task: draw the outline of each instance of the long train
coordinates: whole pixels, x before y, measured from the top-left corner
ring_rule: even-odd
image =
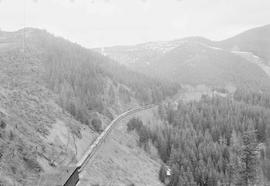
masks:
[[[79,175],[87,164],[88,162],[93,156],[100,146],[105,140],[108,135],[114,127],[117,122],[123,119],[131,114],[135,113],[139,111],[146,110],[151,108],[155,106],[153,105],[146,105],[148,106],[133,108],[135,109],[131,109],[123,113],[113,120],[105,129],[95,140],[94,142],[87,151],[81,159],[76,165],[75,169],[71,172],[73,173],[71,174],[63,185],[64,186],[76,186],[79,181]]]

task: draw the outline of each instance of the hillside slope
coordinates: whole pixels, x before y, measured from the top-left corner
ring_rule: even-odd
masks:
[[[21,53],[15,48],[19,46],[12,43],[14,48],[7,43],[1,43],[0,62],[0,120],[1,124],[0,133],[0,185],[36,185],[40,177],[64,165],[68,165],[80,158],[93,139],[98,134],[76,120],[67,112],[58,105],[56,99],[57,95],[45,87],[44,83],[40,77],[40,65],[36,60],[32,60],[26,57],[24,62]]]
[[[63,167],[75,165],[90,144],[115,115],[135,105],[156,102],[175,93],[179,87],[158,81],[130,71],[107,58],[97,53],[70,42],[62,38],[55,37],[45,31],[31,28],[27,28],[14,32],[0,32],[0,39],[0,137],[0,184],[7,185],[37,185],[39,181],[51,173],[56,176]]]

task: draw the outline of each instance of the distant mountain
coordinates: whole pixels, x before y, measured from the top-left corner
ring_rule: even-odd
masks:
[[[168,41],[150,42],[136,45],[124,46],[117,46],[111,47],[99,48],[93,49],[96,51],[117,61],[121,64],[122,64],[136,68],[141,67],[148,65],[158,59],[164,54],[169,51],[176,48],[177,47],[182,44],[191,41],[195,41],[205,43],[211,43],[211,41],[205,38],[199,37],[190,37],[188,38],[180,39],[178,40]]]
[[[165,54],[152,65],[148,70],[150,75],[150,68],[153,69],[153,75],[175,80],[180,83],[196,85],[200,84],[204,84],[215,87],[217,86],[223,87],[227,85],[233,85],[237,87],[262,88],[270,88],[270,79],[264,72],[264,71],[255,64],[249,62],[243,58],[225,50],[196,42],[187,42]]]
[[[260,57],[268,64],[270,64],[270,25],[265,25],[267,26],[258,27],[239,34],[231,38],[222,41],[216,42],[216,46],[226,49],[233,50],[237,50],[241,51],[250,52]]]
[[[213,41],[200,37],[190,37],[177,40],[160,42],[153,42],[130,46],[122,46],[99,49],[99,51],[108,56],[134,70],[145,73],[146,75],[154,77],[160,77],[180,83],[191,84],[195,85],[200,84],[204,84],[214,86],[222,86],[225,84],[231,84],[240,87],[246,87],[268,89],[270,86],[269,78],[262,66],[255,62],[248,60],[246,56],[240,55],[234,51],[248,52],[253,55],[267,61],[270,54],[270,48],[269,41],[270,35],[269,31],[270,26],[268,25],[263,27],[255,28],[229,39],[222,41]]]

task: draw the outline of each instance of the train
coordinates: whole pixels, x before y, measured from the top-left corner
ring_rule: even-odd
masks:
[[[79,176],[82,171],[87,164],[87,163],[95,153],[98,149],[101,143],[103,143],[108,134],[109,134],[115,125],[113,125],[127,116],[134,113],[142,110],[146,110],[151,108],[155,106],[156,105],[146,105],[148,106],[134,108],[127,111],[123,113],[113,120],[105,129],[96,139],[81,159],[76,165],[76,167],[71,173],[66,181],[63,185],[64,186],[76,186],[79,181]]]

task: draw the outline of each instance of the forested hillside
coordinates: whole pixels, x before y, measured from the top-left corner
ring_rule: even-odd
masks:
[[[177,109],[169,105],[163,105],[159,106],[159,115],[162,121],[160,125],[146,125],[138,120],[130,120],[129,130],[136,130],[140,138],[140,145],[147,149],[150,142],[156,147],[163,162],[169,166],[173,172],[168,185],[212,185],[214,186],[219,184],[240,185],[244,186],[249,185],[265,185],[269,184],[270,178],[270,126],[270,122],[269,95],[265,95],[251,92],[243,94],[238,90],[235,95],[226,98],[220,97],[204,97],[199,102],[179,103]],[[160,180],[165,182],[166,178],[166,168],[165,166],[160,169]]]
[[[180,86],[170,83],[152,79],[128,70],[106,57],[61,38],[56,37],[43,30],[28,28],[14,32],[0,32],[0,135],[0,185],[37,185],[44,175],[51,174],[55,176],[62,171],[61,167],[74,165],[81,157],[93,140],[116,115],[128,109],[141,104],[157,103],[166,97],[174,95]],[[48,178],[44,181],[55,181]]]
[[[87,112],[93,110],[105,115],[110,115],[108,107],[112,107],[119,111],[117,106],[133,104],[140,103],[138,104],[156,103],[164,99],[165,97],[174,95],[179,87],[178,85],[168,82],[151,79],[143,75],[131,71],[107,58],[73,43],[71,43],[61,38],[57,38],[44,31],[29,29],[27,32],[26,46],[27,54],[36,56],[37,60],[44,65],[44,78],[45,82],[49,88],[59,95],[59,101],[61,105],[82,122],[87,122]]]

